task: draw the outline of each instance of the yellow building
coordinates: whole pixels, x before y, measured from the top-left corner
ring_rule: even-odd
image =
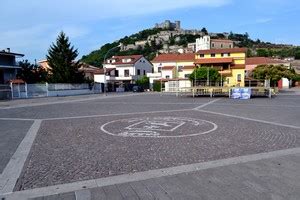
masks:
[[[195,64],[199,67],[212,67],[218,69],[220,74],[221,74],[224,81],[224,86],[238,86],[243,87],[245,86],[244,82],[245,74],[245,63],[247,48],[231,48],[229,49],[219,49],[201,50],[196,53],[195,60]]]

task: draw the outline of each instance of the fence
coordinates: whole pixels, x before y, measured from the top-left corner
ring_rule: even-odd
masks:
[[[40,84],[28,84],[24,83],[26,84],[16,84],[4,85],[0,85],[0,99],[7,99],[30,98],[38,97],[59,96],[68,96],[77,95],[90,94],[101,93],[102,91],[101,87],[102,88],[100,83],[86,84],[87,83],[81,84],[50,84],[46,83]]]
[[[6,85],[0,84],[0,100],[5,100],[10,99],[12,98],[12,94],[11,87],[8,85]]]

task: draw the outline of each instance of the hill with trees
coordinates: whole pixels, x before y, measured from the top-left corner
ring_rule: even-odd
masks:
[[[135,49],[121,50],[119,47],[109,53],[111,54],[107,56],[108,58],[114,55],[128,55],[141,54],[145,56],[148,60],[152,60],[156,55],[159,51],[163,49],[164,45],[170,45],[168,46],[176,45],[185,48],[188,46],[188,43],[193,43],[202,35],[198,34],[192,34],[172,35],[174,30],[168,30],[159,28],[153,28],[151,29],[147,29],[123,38],[114,42],[103,45],[100,49],[93,51],[89,54],[82,57],[80,61],[99,67],[102,67],[103,60],[105,56],[109,49],[116,47],[121,43],[124,45],[133,45],[137,42],[142,41],[147,41],[147,43],[143,46],[139,46]],[[245,47],[249,49],[247,53],[249,57],[257,56],[268,57],[276,57],[280,58],[295,57],[296,59],[300,59],[300,47],[295,46],[291,45],[281,44],[275,44],[268,42],[264,42],[258,39],[256,40],[251,39],[248,33],[243,34],[235,33],[230,32],[229,34],[221,33],[213,34],[212,39],[229,39],[234,41],[236,47]],[[150,37],[155,38],[159,34],[163,32],[167,32],[169,31],[171,36],[170,36],[168,41],[162,42],[158,42],[154,39],[155,40],[148,40]],[[207,28],[202,28],[201,32],[204,34],[208,34]]]

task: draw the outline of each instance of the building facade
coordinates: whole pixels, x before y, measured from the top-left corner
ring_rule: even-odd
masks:
[[[165,21],[166,22],[160,23],[155,24],[155,28],[170,29],[180,30],[181,28],[181,22],[179,21],[175,21],[174,23],[169,20],[165,20]]]
[[[9,47],[8,49],[0,51],[0,84],[5,84],[11,80],[12,80],[16,79],[16,75],[17,75],[19,69],[21,68],[18,64],[16,60],[18,58],[20,58],[24,56],[23,54],[15,53],[10,52],[10,51]]]
[[[196,40],[196,52],[201,50],[218,49],[223,49],[233,48],[234,46],[234,42],[230,40],[226,39],[210,39],[212,38],[208,35],[206,35],[201,37],[197,39]]]
[[[111,58],[106,60],[106,63],[102,66],[107,69],[106,70],[106,77],[104,77],[104,70],[100,70],[99,72],[95,74],[94,79],[95,82],[103,83],[107,83],[111,85],[113,91],[116,88],[120,87],[124,87],[128,88],[129,86],[130,85],[135,84],[136,81],[147,75],[147,73],[151,73],[152,71],[152,65],[144,56],[140,55],[131,55],[129,56],[114,56]]]
[[[233,87],[237,86],[240,87],[245,87],[245,64],[247,48],[229,48],[227,49],[219,49],[201,50],[196,53],[195,60],[195,64],[199,67],[209,67],[218,69],[219,73],[221,74],[224,86]]]
[[[192,72],[195,67],[194,63],[195,59],[195,54],[193,53],[186,53],[182,54],[178,53],[174,53],[170,54],[162,54],[158,55],[151,61],[153,65],[153,72],[146,75],[149,77],[150,84],[150,88],[152,86],[155,81],[163,80],[165,82],[175,79],[179,79],[182,81],[188,81],[189,83],[188,77]]]

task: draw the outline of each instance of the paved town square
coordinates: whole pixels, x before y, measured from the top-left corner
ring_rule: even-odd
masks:
[[[3,199],[33,198],[40,199],[80,199],[193,199],[200,197],[213,199],[300,199],[300,122],[299,118],[300,108],[300,97],[296,95],[279,95],[272,98],[256,98],[248,100],[236,100],[225,98],[196,98],[156,93],[124,93],[122,94],[94,95],[73,97],[45,98],[30,100],[17,100],[17,102],[0,102],[0,124],[5,128],[1,131],[0,152],[0,189]]]

